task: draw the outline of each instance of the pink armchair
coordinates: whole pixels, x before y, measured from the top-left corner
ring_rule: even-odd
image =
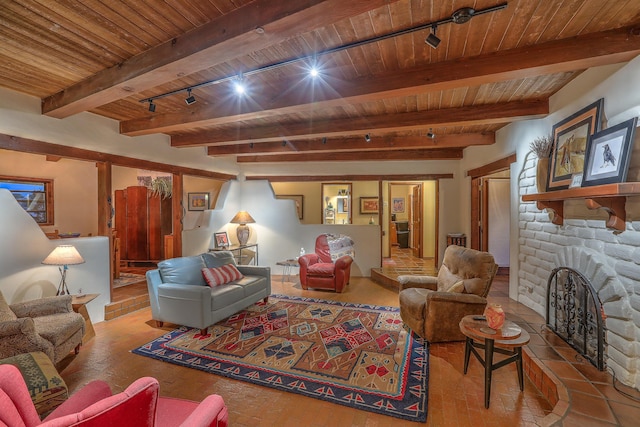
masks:
[[[322,234],[316,238],[315,252],[301,256],[298,260],[300,267],[300,280],[303,289],[313,288],[328,289],[341,293],[349,282],[350,276],[350,270],[354,255],[353,242],[350,237],[342,235]]]
[[[161,426],[212,426],[227,427],[228,413],[222,397],[217,395],[210,395],[200,403],[174,398],[159,397],[159,382],[153,378],[146,377],[136,380],[124,392],[112,395],[109,385],[102,381],[93,381],[77,392],[42,421],[39,418],[31,399],[25,383],[19,370],[14,365],[0,365],[0,425],[29,427],[38,426],[56,427],[67,426],[101,426],[116,425],[120,427]]]

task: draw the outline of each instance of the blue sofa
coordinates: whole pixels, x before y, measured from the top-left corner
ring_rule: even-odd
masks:
[[[238,270],[245,276],[240,280],[213,287],[207,285],[202,274],[202,268],[219,267],[224,264],[236,264],[233,255],[229,250],[192,256],[173,258],[158,262],[158,268],[146,273],[152,316],[159,327],[165,322],[201,329],[201,334],[206,334],[208,327],[236,313],[261,300],[267,301],[271,291],[271,276],[269,267],[238,265]]]

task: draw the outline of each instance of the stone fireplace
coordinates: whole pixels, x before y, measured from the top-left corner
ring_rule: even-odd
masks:
[[[547,283],[552,270],[561,267],[568,267],[581,273],[591,284],[602,304],[605,334],[604,363],[608,369],[614,371],[618,380],[640,390],[640,222],[630,221],[628,213],[625,232],[615,233],[605,227],[606,214],[586,209],[582,201],[565,201],[564,226],[553,225],[548,212],[539,210],[534,202],[520,202],[518,215],[519,225],[519,252],[518,301],[545,317],[547,304]],[[518,179],[519,196],[535,193],[535,172],[536,160],[530,155],[526,160]],[[627,199],[627,211],[639,211],[636,197]]]

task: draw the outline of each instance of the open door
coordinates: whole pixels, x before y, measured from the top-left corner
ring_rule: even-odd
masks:
[[[412,236],[412,245],[413,255],[419,258],[423,258],[423,248],[422,239],[423,233],[422,222],[422,214],[423,210],[422,205],[422,184],[413,185],[412,192],[411,224]]]

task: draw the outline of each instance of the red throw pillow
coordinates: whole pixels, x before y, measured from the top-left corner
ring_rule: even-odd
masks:
[[[215,268],[203,268],[202,271],[203,276],[207,284],[212,287],[232,282],[238,280],[242,279],[244,277],[241,272],[237,269],[235,265],[231,264],[226,264],[222,266]]]

